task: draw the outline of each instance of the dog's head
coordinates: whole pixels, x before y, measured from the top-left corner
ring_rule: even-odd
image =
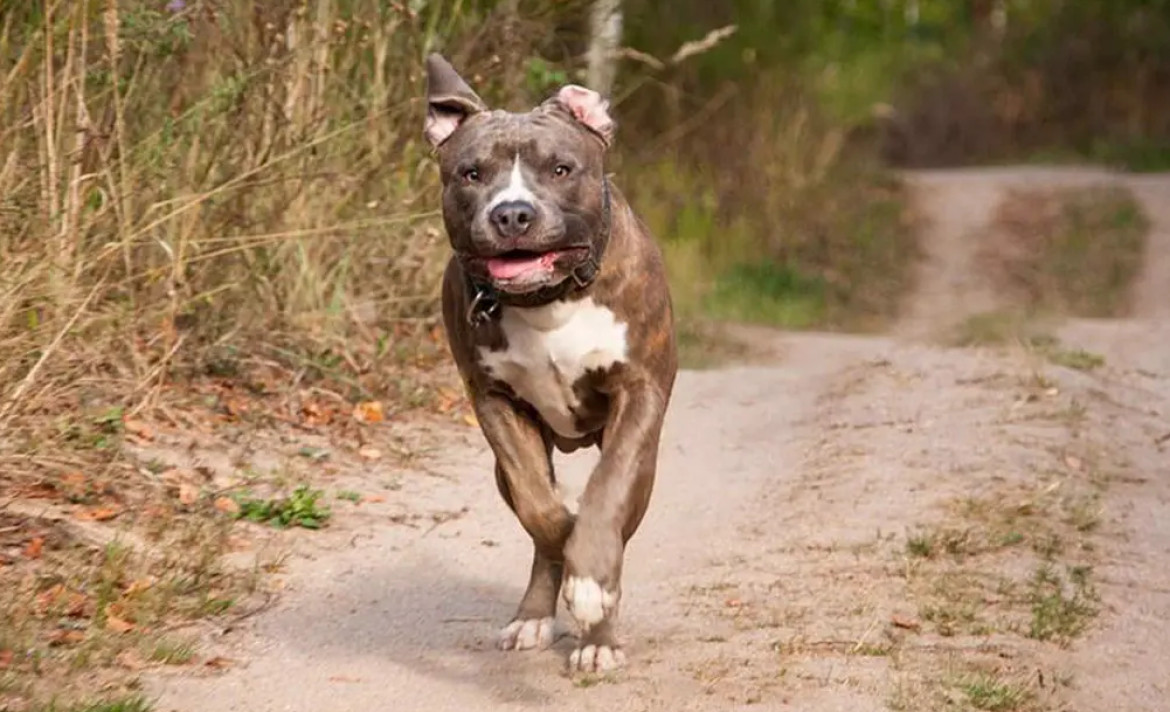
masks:
[[[444,58],[434,53],[427,59],[428,91],[424,134],[437,153],[443,187],[443,218],[452,247],[474,278],[488,281],[503,293],[526,294],[564,282],[580,266],[596,258],[605,234],[607,204],[603,160],[615,130],[604,100],[598,93],[577,85],[564,86],[551,98],[526,113],[490,110]]]

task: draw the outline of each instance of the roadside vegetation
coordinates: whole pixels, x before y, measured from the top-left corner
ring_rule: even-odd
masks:
[[[1095,318],[1124,317],[1127,313],[1131,287],[1140,272],[1150,223],[1128,189],[1106,185],[1055,191],[1020,190],[1006,196],[993,219],[991,238],[981,243],[977,257],[993,281],[1014,303],[1031,312]]]

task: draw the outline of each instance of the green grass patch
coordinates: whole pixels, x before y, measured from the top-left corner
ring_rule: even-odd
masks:
[[[55,704],[42,707],[40,712],[149,712],[155,707],[143,696],[132,696],[112,701],[85,703],[67,707],[61,707]]]
[[[318,529],[325,525],[331,516],[331,511],[319,502],[324,496],[323,491],[311,489],[308,485],[299,485],[287,497],[265,498],[258,498],[243,494],[237,496],[236,501],[239,506],[237,518],[260,523],[267,523],[279,528],[298,527],[309,529]]]
[[[1092,371],[1105,365],[1105,360],[1103,356],[1080,349],[1057,349],[1046,352],[1046,356],[1053,363],[1068,368],[1084,371]]]
[[[1012,712],[1024,709],[1034,698],[1034,692],[1018,683],[1005,680],[998,676],[988,673],[980,673],[964,677],[956,686],[972,708],[989,712]]]
[[[1080,348],[1063,346],[1059,339],[1046,331],[1041,320],[1020,310],[1001,310],[971,315],[955,326],[946,339],[948,345],[958,347],[980,347],[1017,345],[1030,350],[1057,366],[1089,372],[1103,367],[1106,362],[1104,356]]]
[[[1007,195],[994,217],[994,229],[977,256],[990,278],[1030,312],[1041,311],[1083,317],[1124,317],[1129,307],[1129,290],[1143,263],[1149,221],[1128,189],[1109,184],[1080,188],[1057,190],[1022,190]]]
[[[790,266],[774,263],[744,263],[734,265],[717,276],[714,286],[704,299],[704,311],[715,318],[776,326],[794,329],[807,329],[824,322],[826,308],[827,290],[823,279],[803,275]]]
[[[173,640],[166,637],[155,641],[149,650],[149,660],[166,665],[184,665],[189,663],[195,658],[196,650],[196,642],[189,639]]]
[[[1036,327],[1029,316],[1018,310],[998,310],[973,314],[967,317],[954,328],[946,340],[949,345],[957,347],[975,347],[1000,346],[1012,343],[1026,342],[1037,336]]]
[[[1091,579],[1092,569],[1084,566],[1069,567],[1065,576],[1060,575],[1051,564],[1045,563],[1037,569],[1031,582],[1029,593],[1029,601],[1031,605],[1031,620],[1027,636],[1042,641],[1053,641],[1065,645],[1085,631],[1091,621],[1097,614],[1099,597]]]
[[[1153,139],[1144,139],[1135,141],[1110,141],[1094,146],[1090,154],[1092,159],[1118,169],[1136,173],[1149,173],[1170,171],[1170,141]]]

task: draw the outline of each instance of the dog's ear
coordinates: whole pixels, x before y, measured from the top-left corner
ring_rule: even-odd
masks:
[[[579,122],[599,136],[608,148],[612,143],[616,126],[608,111],[608,102],[596,91],[571,83],[561,88],[553,99],[567,110]]]
[[[459,75],[447,60],[438,53],[431,53],[427,59],[427,111],[424,127],[424,134],[433,147],[437,147],[450,137],[464,120],[473,114],[486,110],[486,105]]]

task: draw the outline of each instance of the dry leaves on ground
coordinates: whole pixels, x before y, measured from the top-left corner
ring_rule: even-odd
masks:
[[[75,515],[77,519],[85,521],[93,521],[102,522],[111,520],[117,517],[121,514],[121,510],[115,507],[109,506],[98,507],[79,510]]]
[[[383,406],[381,402],[377,401],[365,401],[357,404],[354,409],[353,414],[354,419],[360,422],[371,423],[375,423],[382,422],[385,417]]]
[[[123,634],[131,632],[135,629],[135,625],[123,619],[112,614],[107,614],[105,624],[106,629],[116,633]]]
[[[31,560],[39,559],[42,555],[44,544],[44,538],[39,536],[30,540],[23,551],[25,557]]]

